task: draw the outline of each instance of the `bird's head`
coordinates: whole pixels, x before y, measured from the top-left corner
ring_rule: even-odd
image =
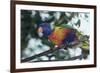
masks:
[[[38,30],[38,34],[41,38],[43,36],[47,37],[51,34],[52,30],[49,23],[41,23],[39,26]]]

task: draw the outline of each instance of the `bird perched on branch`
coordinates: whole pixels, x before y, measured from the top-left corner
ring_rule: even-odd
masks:
[[[50,41],[57,46],[61,46],[63,44],[68,44],[66,45],[73,44],[77,41],[77,37],[74,30],[71,28],[66,28],[58,26],[57,26],[52,30],[49,23],[43,23],[39,25],[38,32],[40,36],[42,36],[47,37],[49,41]]]

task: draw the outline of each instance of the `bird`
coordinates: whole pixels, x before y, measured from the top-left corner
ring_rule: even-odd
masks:
[[[67,45],[75,43],[77,41],[77,37],[74,30],[72,28],[68,28],[59,26],[55,26],[54,29],[51,29],[50,24],[46,22],[45,23],[41,23],[38,28],[38,32],[40,36],[47,37],[49,41],[53,43],[55,46],[60,47],[62,45],[67,44]]]
[[[50,42],[51,43],[55,44],[54,45],[54,47],[51,47],[50,50],[59,49],[57,48],[62,49],[63,49],[68,51],[72,53],[72,51],[70,51],[68,50],[74,50],[74,53],[76,49],[77,51],[77,48],[80,48],[82,57],[81,55],[80,57],[86,59],[87,59],[89,54],[89,48],[90,50],[89,45],[89,38],[90,37],[86,36],[76,29],[75,28],[67,27],[59,26],[55,26],[52,30],[49,23],[41,23],[38,28],[38,33],[41,33],[39,35],[42,37],[46,37]],[[77,53],[79,53],[78,51]]]

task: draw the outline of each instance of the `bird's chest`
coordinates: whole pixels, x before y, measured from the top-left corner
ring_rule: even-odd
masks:
[[[49,40],[55,44],[55,45],[59,45],[63,43],[63,41],[68,33],[69,31],[69,30],[62,28],[64,29],[60,28],[62,29],[56,29],[48,36]]]

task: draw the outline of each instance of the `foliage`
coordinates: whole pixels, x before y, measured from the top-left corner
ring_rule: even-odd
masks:
[[[53,31],[56,28],[54,27],[60,26],[60,27],[73,29],[75,31],[75,35],[76,34],[78,39],[77,44],[73,45],[69,45],[72,47],[68,47],[68,44],[67,47],[60,47],[60,49],[56,50],[51,53],[51,52],[45,54],[41,54],[41,56],[37,57],[34,59],[31,60],[34,61],[45,61],[58,60],[56,61],[61,60],[69,60],[74,57],[77,57],[73,59],[80,59],[84,58],[83,56],[85,55],[85,59],[87,59],[87,57],[89,54],[89,36],[88,34],[84,34],[85,31],[82,31],[79,29],[81,26],[82,21],[86,19],[88,20],[86,20],[89,25],[89,13],[73,12],[62,12],[46,11],[29,10],[21,10],[21,59],[23,59],[27,58],[27,54],[28,56],[29,57],[37,55],[36,51],[41,52],[37,54],[39,54],[45,52],[45,51],[55,49],[56,45],[55,45],[51,42],[50,41],[47,37],[39,37],[37,30],[38,30],[39,25],[45,22],[49,23],[51,28],[52,28]],[[75,54],[72,57],[70,53],[73,53],[67,49],[71,48]],[[78,56],[78,57],[77,56],[78,51],[75,52],[75,51],[78,47],[81,50],[79,55]],[[29,41],[33,39],[40,40],[38,44],[38,41],[33,41],[32,40],[31,46],[29,42]],[[33,43],[37,43],[38,48],[35,47],[33,47],[37,45],[32,44]],[[46,57],[43,57],[44,56]]]

